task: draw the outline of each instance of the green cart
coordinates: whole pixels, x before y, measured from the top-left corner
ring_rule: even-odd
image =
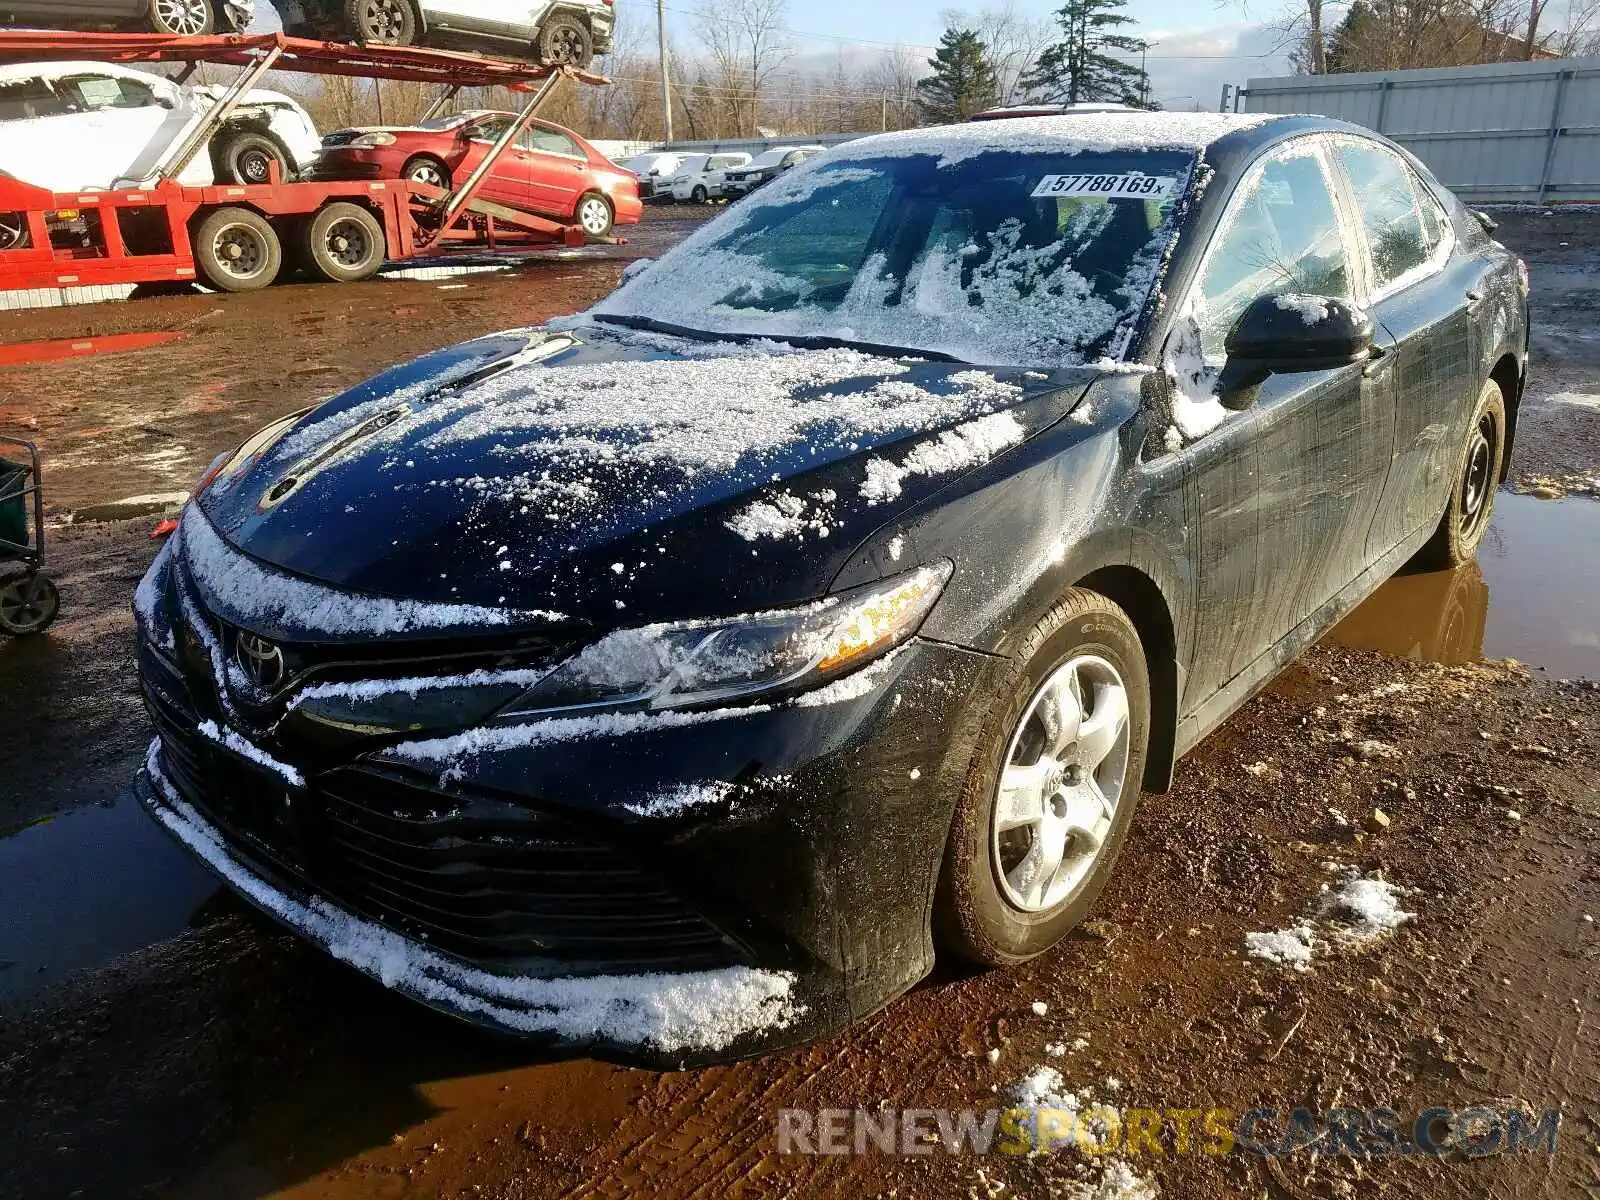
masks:
[[[19,637],[42,632],[55,620],[59,610],[59,594],[53,581],[43,573],[44,531],[39,453],[33,443],[0,437],[0,573],[0,633]]]

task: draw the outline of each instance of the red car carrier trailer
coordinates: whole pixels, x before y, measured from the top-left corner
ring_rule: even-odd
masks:
[[[0,64],[95,60],[122,64],[211,63],[241,67],[241,73],[216,104],[164,153],[148,178],[105,190],[53,193],[10,177],[0,162],[0,290],[195,281],[228,292],[265,288],[278,277],[287,258],[315,277],[343,283],[370,278],[387,262],[424,258],[456,250],[620,242],[615,238],[593,239],[577,225],[476,198],[495,163],[516,141],[563,77],[601,86],[609,81],[568,67],[543,67],[426,49],[342,45],[275,35],[186,37],[0,30]],[[176,178],[268,71],[275,70],[441,84],[446,99],[462,88],[499,86],[530,94],[526,106],[472,174],[451,191],[405,180],[285,182],[274,171],[265,185],[183,186]]]

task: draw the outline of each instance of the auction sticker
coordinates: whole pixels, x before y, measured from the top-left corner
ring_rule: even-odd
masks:
[[[1035,198],[1084,196],[1114,199],[1147,200],[1165,198],[1172,192],[1177,182],[1175,178],[1135,174],[1078,174],[1046,176],[1031,195]]]

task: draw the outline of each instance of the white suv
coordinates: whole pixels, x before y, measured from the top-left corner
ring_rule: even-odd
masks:
[[[726,171],[743,167],[751,162],[751,155],[743,153],[706,154],[689,155],[680,163],[670,182],[670,188],[673,199],[678,202],[704,203],[723,196]]]
[[[615,0],[272,0],[287,34],[328,37],[370,44],[425,45],[583,68],[612,48]]]

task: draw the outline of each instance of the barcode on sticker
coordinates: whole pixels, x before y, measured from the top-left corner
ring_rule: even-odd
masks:
[[[1167,197],[1176,185],[1176,178],[1152,176],[1141,174],[1079,174],[1075,175],[1054,175],[1045,177],[1032,194],[1034,198],[1049,198],[1075,196],[1088,196],[1112,199],[1157,200]]]

